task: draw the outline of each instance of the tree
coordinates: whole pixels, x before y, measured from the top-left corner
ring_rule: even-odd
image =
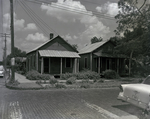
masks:
[[[21,60],[20,60],[15,57],[26,57],[26,52],[25,51],[21,51],[19,48],[15,47],[14,48],[14,56],[16,60],[15,62],[16,64],[15,65],[16,69],[20,69],[24,70],[20,67],[22,67],[22,63]],[[7,65],[10,66],[11,66],[11,62],[12,54],[9,54],[7,57]]]
[[[97,38],[96,36],[91,39],[91,44],[98,42],[100,42],[104,39],[100,37],[101,38]]]
[[[78,45],[76,44],[72,44],[72,46],[76,51],[78,49]]]
[[[150,9],[149,5],[146,5],[145,2],[146,0],[144,1],[142,6],[139,8],[137,8],[137,4],[138,4],[137,0],[120,0],[118,3],[118,5],[121,10],[118,15],[114,16],[117,20],[118,26],[116,30],[115,29],[116,36],[120,37],[119,38],[118,43],[116,48],[117,53],[122,53],[128,56],[130,60],[129,61],[129,76],[131,72],[131,63],[132,59],[138,60],[139,56],[150,56],[150,33],[150,21],[148,20],[150,17]]]

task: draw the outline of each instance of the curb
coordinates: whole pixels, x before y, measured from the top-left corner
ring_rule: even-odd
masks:
[[[6,83],[5,87],[6,85],[6,88],[10,89],[19,90],[36,90],[45,89],[43,87],[35,88],[31,88],[33,87],[29,88],[21,87],[8,85]]]

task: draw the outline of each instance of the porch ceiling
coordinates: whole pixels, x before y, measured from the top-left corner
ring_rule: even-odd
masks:
[[[79,53],[67,51],[63,51],[51,50],[39,50],[39,53],[41,57],[58,57],[71,58],[79,58],[81,57],[77,54]]]

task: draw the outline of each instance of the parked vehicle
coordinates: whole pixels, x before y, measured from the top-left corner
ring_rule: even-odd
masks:
[[[128,102],[134,105],[143,109],[148,112],[150,111],[150,75],[140,84],[122,84],[120,87],[120,92],[118,96],[118,99],[124,101]]]
[[[0,65],[0,77],[4,77],[4,69],[3,65]]]

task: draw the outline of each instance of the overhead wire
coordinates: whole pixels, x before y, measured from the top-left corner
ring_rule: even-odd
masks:
[[[38,20],[35,20],[31,14],[30,15],[28,10],[27,12],[27,9],[25,7],[21,2],[21,1],[18,2],[19,4],[30,18],[33,20],[38,27],[38,29],[39,27],[41,31],[47,36],[46,32],[47,34],[47,32],[44,28],[44,27],[40,25],[37,21]]]
[[[108,15],[99,13],[99,12],[89,10],[94,14],[89,14],[91,13],[87,11],[83,11],[83,9],[80,9],[76,7],[72,7],[68,5],[64,6],[63,4],[57,3],[57,5],[53,6],[55,5],[51,6],[49,7],[51,7],[64,10],[67,11],[68,11],[72,12],[86,15],[90,16],[94,16],[94,15],[99,18],[102,18],[111,20],[115,20],[115,18],[109,15],[108,17]],[[26,0],[25,1],[34,3],[39,4],[45,3],[46,4],[50,4],[50,2],[35,0],[37,1]],[[66,7],[67,6],[69,7]]]
[[[54,30],[45,22],[30,8],[26,3],[22,1],[23,5],[25,6],[27,11],[29,10],[29,15],[31,12],[31,17],[33,14],[33,18],[37,18],[34,20],[38,20],[38,23],[42,23],[42,25],[43,25],[49,30],[55,33],[55,34],[59,34]],[[48,32],[48,34],[49,34],[49,33]]]
[[[43,19],[36,14],[23,0],[22,1],[28,10],[30,10],[35,17],[46,27],[51,31],[52,31],[56,34],[58,35],[58,33],[53,29],[44,21],[43,20]]]
[[[44,28],[46,27],[51,31],[53,30],[51,29],[50,29],[46,23],[39,17],[32,11],[34,10],[32,10],[24,3],[20,0],[17,0],[20,2],[18,2],[20,5],[24,10],[29,17],[33,20],[40,30],[42,30],[43,33],[47,36],[49,36],[49,32]]]

